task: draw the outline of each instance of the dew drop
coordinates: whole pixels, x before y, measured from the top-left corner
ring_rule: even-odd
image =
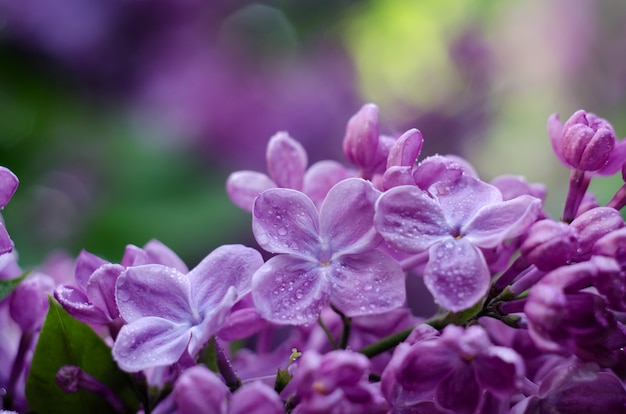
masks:
[[[284,236],[287,235],[287,229],[283,227],[282,227],[278,229],[278,233],[280,236]]]

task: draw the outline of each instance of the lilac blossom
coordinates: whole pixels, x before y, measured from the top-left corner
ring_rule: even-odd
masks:
[[[4,167],[0,167],[0,210],[4,208],[9,202],[16,190],[19,182],[16,176],[8,169]],[[0,255],[12,251],[14,245],[8,234],[2,218],[0,215]]]
[[[269,386],[259,381],[250,382],[244,385],[232,394],[221,379],[214,373],[202,365],[198,365],[184,371],[176,383],[173,390],[173,398],[179,414],[190,414],[204,412],[224,414],[284,414],[285,410],[278,394]]]
[[[525,194],[508,201],[502,201],[502,195],[497,188],[469,176],[462,175],[453,183],[434,183],[426,193],[415,186],[398,186],[384,193],[377,202],[375,220],[376,228],[390,246],[404,252],[413,253],[429,252],[429,259],[424,271],[424,282],[438,304],[454,312],[469,308],[485,297],[490,283],[490,272],[480,248],[494,248],[507,239],[519,236],[534,222],[541,209],[541,201]]]
[[[405,299],[404,274],[397,262],[376,248],[381,240],[373,227],[374,204],[380,193],[367,181],[357,178],[352,178],[340,182],[331,189],[318,211],[311,199],[302,193],[291,189],[270,189],[261,194],[255,201],[253,215],[253,231],[258,244],[265,250],[279,254],[269,259],[255,274],[252,283],[253,299],[261,315],[272,322],[284,324],[307,324],[315,321],[324,306],[331,304],[349,317],[386,312],[402,305]]]
[[[165,366],[176,363],[186,351],[193,357],[222,326],[235,302],[249,291],[251,275],[262,263],[262,257],[256,250],[239,245],[226,245],[218,248],[211,253],[186,275],[174,268],[155,264],[129,267],[117,279],[115,294],[118,309],[126,324],[121,329],[113,347],[113,356],[123,370],[134,372],[157,366]]]
[[[391,360],[383,373],[381,386],[383,393],[396,412],[410,412],[433,407],[441,412],[474,413],[484,404],[485,390],[496,398],[505,401],[517,393],[521,386],[524,375],[524,366],[522,358],[511,348],[493,345],[482,327],[472,326],[465,329],[450,324],[440,334],[434,329],[427,326],[422,327],[405,342],[398,345]]]
[[[295,397],[296,405],[293,414],[318,413],[361,413],[366,414],[387,412],[388,407],[375,384],[370,384],[368,380],[368,373],[369,361],[364,355],[346,350],[335,350],[322,355],[312,350],[308,350],[298,359],[294,371],[292,385],[296,391]]]
[[[76,318],[86,323],[110,326],[114,338],[122,322],[115,298],[115,285],[118,277],[127,267],[148,264],[159,264],[174,268],[183,273],[188,273],[188,268],[177,255],[166,246],[157,240],[151,240],[142,248],[128,244],[120,264],[110,263],[84,250],[79,254],[75,264],[74,276],[77,286],[63,284],[56,287],[54,295],[67,312]]]

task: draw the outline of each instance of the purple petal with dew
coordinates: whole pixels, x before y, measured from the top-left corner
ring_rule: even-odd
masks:
[[[526,231],[537,219],[541,211],[542,204],[539,199],[526,195],[522,195],[511,200],[499,203],[488,205],[479,210],[475,216],[461,228],[461,234],[474,244],[483,248],[491,248],[496,246],[507,238],[517,237]]]
[[[308,163],[307,154],[301,144],[292,138],[285,132],[279,132],[272,137],[268,143],[266,155],[268,174],[279,187],[301,190],[303,186],[303,178]]]
[[[239,171],[231,173],[226,182],[226,190],[229,197],[234,204],[243,209],[248,211],[252,211],[254,200],[264,191],[271,188],[276,188],[277,184],[265,174],[253,171]]]
[[[120,265],[114,264],[105,264],[96,270],[89,279],[87,284],[86,293],[92,303],[97,307],[103,310],[112,319],[117,319],[120,315],[117,307],[115,293],[116,282],[119,276],[125,269]]]
[[[281,399],[274,389],[260,381],[255,381],[245,385],[239,389],[232,395],[229,410],[229,414],[284,414],[285,410],[284,405]]]
[[[151,263],[161,264],[166,266],[175,268],[182,273],[186,274],[189,270],[187,266],[177,254],[164,244],[156,239],[152,239],[145,245],[143,249],[147,254]]]
[[[13,251],[14,244],[9,235],[5,227],[4,223],[0,218],[0,255]]]
[[[219,330],[217,334],[218,337],[226,341],[232,341],[245,338],[250,336],[267,326],[267,322],[263,319],[256,308],[243,308],[234,311],[229,315],[225,323]]]
[[[379,314],[402,306],[405,302],[405,274],[396,261],[384,253],[376,250],[365,253],[341,256],[325,269],[330,282],[330,302],[347,316],[351,317],[372,314]]]
[[[78,256],[76,260],[74,273],[75,279],[79,287],[86,289],[89,278],[96,269],[105,264],[110,263],[105,260],[95,255],[84,250],[82,250]]]
[[[55,289],[54,294],[55,298],[71,316],[83,322],[90,324],[104,325],[111,322],[110,316],[104,313],[103,310],[96,307],[91,303],[83,291],[72,286],[60,285]]]
[[[174,385],[173,394],[179,413],[216,413],[225,414],[227,411],[227,399],[230,394],[230,392],[222,380],[212,371],[202,365],[198,365],[188,369],[183,372]]]
[[[19,325],[23,332],[34,332],[40,329],[43,323],[49,308],[48,294],[53,293],[55,286],[55,282],[51,277],[41,273],[34,273],[21,282],[17,286],[9,298],[9,311],[12,318]]]
[[[347,168],[338,162],[330,160],[325,160],[317,162],[308,168],[304,176],[303,192],[319,207],[332,187],[339,182],[343,180],[358,175],[355,171]]]
[[[470,176],[478,178],[477,173],[467,161],[459,157],[448,155],[447,156],[435,155],[426,158],[417,165],[413,172],[413,177],[417,186],[426,191],[432,185],[437,182],[453,183],[464,175]]]
[[[456,240],[451,237],[447,240],[433,245],[429,250],[429,260],[424,270],[424,283],[433,296],[436,302],[446,309],[455,312],[467,309],[474,305],[486,295],[490,282],[490,276],[488,268],[482,253],[468,241],[464,238]]]
[[[290,189],[271,189],[262,193],[257,199],[254,204],[252,226],[253,232],[257,242],[264,249],[273,253],[288,253],[305,257],[313,257],[317,256],[320,244],[319,235],[319,214],[313,202],[305,195],[298,191]]]
[[[616,173],[621,170],[623,165],[626,160],[626,139],[621,139],[623,140],[617,142],[609,156],[607,164],[599,170],[594,172],[595,175],[610,176]]]
[[[349,162],[361,168],[369,168],[376,162],[377,150],[379,140],[378,107],[370,103],[364,105],[356,114],[351,117],[347,124],[346,131],[343,142],[343,151],[346,158]]]
[[[237,295],[241,297],[250,291],[252,275],[263,263],[263,259],[260,253],[255,249],[241,245],[224,245],[215,249],[208,255],[187,275],[191,285],[192,298],[198,309],[211,309],[220,302],[230,287],[234,287]]]
[[[129,268],[118,277],[116,288],[116,300],[121,316],[129,323],[144,317],[154,316],[165,318],[171,321],[185,323],[192,318],[190,283],[187,277],[174,269],[160,265],[146,265]]]
[[[559,117],[557,114],[553,114],[548,118],[547,129],[549,138],[554,152],[557,157],[561,163],[567,166],[569,165],[565,160],[563,156],[562,149],[562,142],[563,124],[559,121]]]
[[[412,167],[414,166],[421,151],[423,143],[423,138],[421,132],[416,129],[410,129],[401,135],[391,148],[387,160],[387,168],[394,166],[401,166]]]
[[[191,328],[191,339],[188,346],[190,355],[195,357],[199,351],[203,348],[212,336],[216,334],[225,323],[237,298],[237,295],[234,287],[230,287],[224,294],[222,300],[211,309],[204,308],[204,312],[200,314],[202,321]]]
[[[428,191],[438,200],[449,224],[456,232],[462,227],[483,207],[492,204],[497,203],[502,201],[502,196],[500,192],[496,187],[469,176],[463,176],[453,183],[439,182],[430,187]]]
[[[15,174],[5,167],[0,167],[0,209],[4,208],[8,203],[12,197],[16,190],[19,184],[19,180]]]
[[[412,167],[398,166],[392,166],[386,169],[383,175],[382,182],[382,186],[383,190],[387,190],[397,186],[406,185],[415,185],[412,173]]]
[[[460,414],[474,414],[480,402],[482,392],[474,376],[474,371],[471,364],[466,363],[461,365],[441,381],[437,387],[435,393],[435,401],[437,405],[452,412]]]
[[[399,250],[410,253],[418,253],[425,250],[431,245],[445,237],[448,237],[452,230],[448,224],[441,206],[425,192],[414,186],[399,186],[385,192],[376,203],[375,214],[375,227],[389,245]]]
[[[474,360],[474,367],[477,380],[481,387],[488,390],[499,398],[504,399],[509,398],[518,392],[524,375],[524,363],[520,355],[510,348],[504,347],[491,346],[478,355]]]
[[[135,372],[149,368],[161,366],[167,366],[177,362],[186,349],[191,335],[189,323],[177,323],[158,317],[145,317],[123,326],[117,337],[111,353],[121,369],[128,372]]]
[[[262,317],[272,322],[280,324],[294,324],[298,325],[312,323],[316,321],[322,309],[328,302],[328,295],[329,283],[324,275],[320,264],[307,261],[288,255],[280,255],[269,259],[253,276],[252,285],[252,292],[254,303]]]
[[[371,183],[359,178],[350,178],[339,183],[330,190],[320,209],[320,237],[324,245],[334,254],[345,254],[356,253],[376,247],[382,240],[374,228],[374,209],[376,201],[381,193],[374,188]]]
[[[151,261],[149,257],[147,252],[141,248],[132,244],[128,244],[125,249],[124,254],[120,263],[123,267],[127,267],[144,265],[149,264],[159,264],[161,263]]]

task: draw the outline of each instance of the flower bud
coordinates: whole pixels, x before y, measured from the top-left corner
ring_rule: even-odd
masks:
[[[563,126],[560,139],[560,149],[562,157],[569,166],[582,171],[596,171],[602,169],[608,162],[612,152],[616,144],[616,135],[611,125],[605,120],[583,110],[579,110],[573,114]]]
[[[535,223],[530,229],[528,234],[521,247],[521,253],[529,262],[541,270],[548,271],[567,264],[569,260],[575,256],[578,248],[578,241],[575,233],[570,226],[564,223],[550,220],[542,220]]]
[[[364,170],[368,170],[377,163],[377,150],[379,138],[378,111],[378,107],[373,104],[366,104],[350,119],[347,125],[346,132],[343,142],[343,151],[346,158],[349,162]]]

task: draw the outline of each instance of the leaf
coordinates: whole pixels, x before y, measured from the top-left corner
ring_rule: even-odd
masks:
[[[30,272],[26,272],[19,277],[12,279],[0,280],[0,301],[9,295],[17,286],[22,281],[27,277]]]
[[[132,411],[136,412],[139,405],[139,401],[130,375],[120,370],[112,359],[111,350],[99,336],[87,325],[71,317],[53,298],[49,297],[50,307],[39,337],[26,385],[26,397],[31,410],[40,414],[60,412],[69,413],[113,413],[113,409],[103,398],[93,393],[81,390],[74,394],[65,393],[55,382],[55,376],[60,367],[67,365],[76,365],[111,389]]]

